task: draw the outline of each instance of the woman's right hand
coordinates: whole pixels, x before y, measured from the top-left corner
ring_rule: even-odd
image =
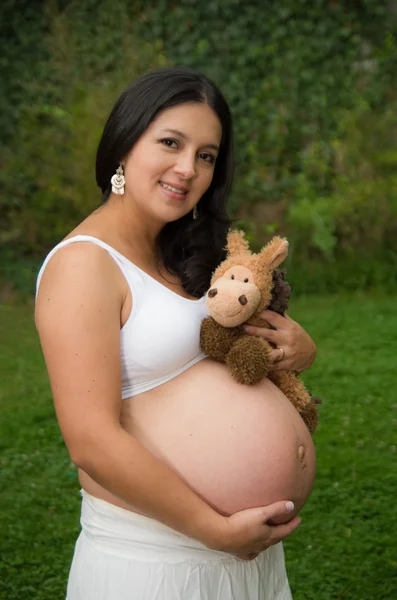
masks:
[[[281,524],[272,524],[272,520],[284,520],[294,509],[293,502],[280,501],[267,506],[240,511],[228,517],[221,517],[218,530],[214,533],[211,548],[232,554],[242,559],[251,560],[270,546],[278,543],[291,534],[299,525],[302,520],[298,517],[293,517],[289,522]]]

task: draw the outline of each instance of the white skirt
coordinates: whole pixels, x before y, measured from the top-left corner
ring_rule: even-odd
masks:
[[[81,532],[77,541],[69,577],[66,600],[292,600],[285,568],[282,543],[272,546],[251,561],[244,561],[223,552],[208,549],[205,545],[174,530],[155,520],[126,510],[94,497],[82,490]]]

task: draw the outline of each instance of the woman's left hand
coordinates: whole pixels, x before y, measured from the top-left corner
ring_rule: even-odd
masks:
[[[294,371],[299,373],[309,368],[312,364],[316,356],[316,347],[314,342],[308,334],[298,323],[291,319],[288,315],[282,316],[270,310],[265,310],[260,316],[276,329],[273,329],[248,326],[243,327],[247,333],[263,338],[272,343],[276,348],[272,350],[269,356],[272,363],[269,371],[280,370],[287,370]]]

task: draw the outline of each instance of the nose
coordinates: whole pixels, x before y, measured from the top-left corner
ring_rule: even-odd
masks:
[[[181,154],[174,168],[175,172],[181,176],[186,179],[190,179],[195,177],[196,173],[195,160],[195,156],[191,156],[187,154]]]
[[[248,301],[245,295],[241,295],[238,300],[241,305],[246,305]]]
[[[211,289],[210,289],[208,293],[208,297],[212,298],[216,296],[217,294],[217,289],[215,288]]]

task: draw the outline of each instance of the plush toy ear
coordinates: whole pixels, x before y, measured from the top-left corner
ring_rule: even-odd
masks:
[[[288,254],[288,247],[289,245],[287,240],[279,237],[275,237],[266,245],[258,256],[259,259],[258,264],[259,269],[265,268],[270,270],[274,270],[276,268],[284,261]]]
[[[242,255],[250,256],[251,254],[249,247],[248,241],[244,237],[244,232],[234,230],[236,231],[230,231],[227,238],[227,244],[226,248],[228,252],[229,256]]]

